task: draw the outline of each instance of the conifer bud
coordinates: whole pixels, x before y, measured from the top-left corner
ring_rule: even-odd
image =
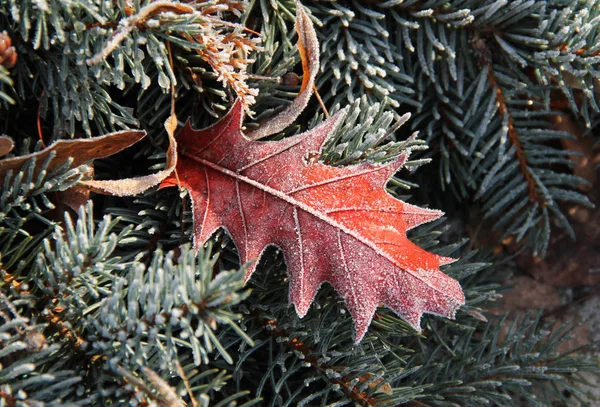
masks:
[[[284,74],[282,78],[282,83],[287,86],[298,86],[300,85],[302,81],[300,77],[296,73],[292,72],[287,72],[289,73]]]

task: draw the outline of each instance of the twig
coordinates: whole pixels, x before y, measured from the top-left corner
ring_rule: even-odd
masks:
[[[198,407],[198,403],[194,396],[190,385],[186,375],[179,361],[180,360],[176,360],[176,365],[178,373],[182,379],[191,400],[193,407]]]
[[[150,18],[158,14],[168,11],[178,14],[184,14],[193,13],[195,10],[191,7],[184,4],[169,2],[171,1],[158,1],[149,4],[141,9],[138,13],[131,16],[123,20],[119,24],[119,29],[113,35],[100,52],[86,61],[88,65],[92,65],[100,63],[118,47],[122,41],[124,41],[134,28],[143,23]]]
[[[44,141],[41,123],[41,111],[42,105],[41,101],[38,105],[37,116],[37,126],[38,136],[41,142],[42,146],[42,148],[46,148],[46,145]],[[44,97],[44,91],[42,91],[40,98]]]
[[[480,55],[479,64],[488,68],[487,76],[488,80],[492,88],[496,93],[496,99],[498,106],[498,111],[501,116],[506,116],[508,123],[508,138],[510,142],[515,148],[515,155],[519,164],[520,171],[523,175],[528,186],[529,192],[530,200],[537,203],[543,208],[546,204],[544,200],[537,191],[537,184],[530,172],[528,166],[528,161],[521,142],[519,134],[516,129],[514,120],[508,108],[506,99],[493,72],[492,59],[491,52],[483,40],[477,39],[471,42],[475,51]]]
[[[315,84],[313,84],[313,91],[321,107],[324,112],[326,120],[330,118],[330,115],[317,89]]]
[[[313,351],[301,341],[296,338],[288,339],[288,335],[283,329],[278,326],[277,322],[273,319],[268,319],[263,317],[258,310],[254,310],[252,314],[259,322],[270,336],[282,339],[282,342],[295,352],[299,352],[304,356],[304,360],[321,373],[334,384],[340,386],[340,388],[348,397],[361,406],[367,407],[377,405],[377,401],[372,397],[365,393],[360,391],[354,386],[344,377],[340,378],[332,377],[326,374],[327,369],[333,369],[329,364],[319,362],[319,358],[315,356]]]

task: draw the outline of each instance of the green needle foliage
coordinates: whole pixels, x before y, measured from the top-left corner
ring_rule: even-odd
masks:
[[[300,320],[288,302],[288,281],[282,253],[270,248],[250,281],[244,284],[245,269],[225,231],[219,231],[198,254],[190,249],[193,221],[188,197],[172,188],[129,198],[90,196],[86,205],[70,209],[72,187],[89,175],[90,164],[71,169],[70,161],[50,168],[51,156],[44,163],[32,159],[0,178],[0,406],[399,406],[555,405],[591,401],[582,389],[584,373],[598,374],[598,362],[579,353],[561,354],[557,347],[569,338],[572,326],[556,327],[535,314],[515,321],[486,311],[501,295],[503,277],[493,265],[500,259],[470,250],[464,232],[441,220],[413,230],[409,237],[424,249],[460,259],[443,270],[462,284],[467,299],[454,320],[424,316],[420,334],[390,311],[380,307],[363,342],[354,345],[352,321],[339,296],[326,283],[306,316]],[[563,140],[577,137],[555,124],[563,117],[580,124],[592,138],[600,117],[597,96],[600,77],[599,1],[413,0],[305,1],[322,45],[317,88],[330,113],[347,108],[347,118],[323,149],[323,160],[331,165],[351,165],[365,160],[386,161],[410,151],[410,160],[388,185],[388,192],[412,203],[421,187],[420,205],[480,205],[501,238],[512,237],[531,255],[544,255],[551,235],[563,229],[572,234],[564,204],[592,205],[578,187],[587,181],[574,175],[574,153],[565,149]],[[123,153],[93,163],[95,179],[119,179],[162,169],[168,142],[163,125],[174,105],[181,126],[187,118],[198,129],[215,122],[239,96],[247,105],[249,131],[287,106],[298,94],[302,73],[293,25],[297,2],[289,0],[215,0],[195,2],[78,0],[0,0],[0,31],[5,31],[17,53],[16,66],[5,66],[0,54],[0,132],[13,138],[17,147],[8,156],[30,154],[57,140],[99,136],[118,129],[145,129],[149,137]],[[311,102],[296,123],[275,139],[314,127],[326,117],[318,103]]]
[[[554,129],[552,118],[564,114],[572,115],[589,128],[598,111],[596,96],[600,44],[597,29],[598,6],[597,2],[519,1],[490,0],[486,1],[381,1],[364,5],[360,2],[317,2],[312,10],[322,22],[323,75],[319,83],[325,100],[352,101],[365,94],[371,104],[386,99],[401,112],[414,111],[413,129],[422,131],[429,145],[435,146],[441,187],[452,191],[461,198],[481,200],[486,216],[496,220],[496,228],[506,236],[515,236],[517,241],[525,240],[535,254],[545,254],[552,224],[573,233],[559,204],[566,202],[591,205],[587,198],[573,187],[586,181],[568,173],[572,163],[567,152],[557,146],[559,140],[574,135]]]

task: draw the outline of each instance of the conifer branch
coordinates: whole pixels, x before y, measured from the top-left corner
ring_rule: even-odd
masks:
[[[293,351],[302,354],[304,360],[310,364],[310,366],[320,373],[322,377],[326,377],[332,384],[340,386],[340,389],[352,400],[361,406],[366,407],[378,405],[375,398],[359,390],[345,377],[337,378],[326,374],[327,370],[333,367],[324,362],[320,362],[318,357],[314,356],[314,351],[307,346],[304,342],[295,338],[289,338],[289,334],[284,329],[280,328],[276,320],[272,318],[263,317],[258,309],[254,309],[251,314],[260,324],[266,333],[272,337],[277,338]]]
[[[40,161],[22,163],[0,179],[0,359],[0,404],[60,407],[141,405],[145,407],[183,403],[200,405],[355,405],[385,407],[512,405],[521,400],[538,406],[584,399],[581,373],[598,372],[597,361],[558,352],[567,337],[537,318],[512,321],[485,314],[485,305],[496,298],[501,278],[495,272],[483,273],[473,251],[459,245],[437,247],[442,223],[431,223],[410,233],[412,243],[445,256],[462,258],[444,270],[462,284],[468,301],[454,322],[425,317],[426,335],[418,336],[398,315],[382,310],[373,321],[373,330],[359,347],[351,344],[352,321],[331,287],[324,285],[307,315],[300,319],[289,305],[288,278],[281,257],[265,255],[247,290],[243,285],[244,269],[227,239],[214,238],[218,243],[198,257],[185,245],[194,229],[189,201],[165,191],[150,191],[134,200],[90,197],[96,204],[75,221],[62,216],[59,193],[86,176],[82,168],[53,168]],[[582,1],[430,0],[331,0],[305,3],[319,37],[321,69],[315,85],[332,114],[350,104],[345,121],[321,149],[325,161],[336,166],[359,164],[364,161],[385,162],[409,150],[430,150],[408,162],[405,170],[387,185],[389,194],[414,193],[420,203],[448,210],[454,237],[464,234],[464,217],[451,209],[478,201],[484,217],[495,220],[482,226],[531,244],[534,254],[543,254],[555,226],[573,231],[560,203],[590,204],[577,187],[583,182],[564,141],[573,135],[552,120],[570,109],[571,118],[589,127],[586,137],[596,137],[600,118],[600,61],[599,0]],[[0,47],[0,131],[16,139],[15,155],[31,153],[31,144],[81,136],[95,137],[121,128],[145,128],[152,141],[125,155],[95,163],[98,180],[161,168],[167,139],[162,124],[170,114],[201,128],[221,117],[233,93],[259,89],[249,132],[294,100],[300,86],[294,22],[296,0],[133,1],[99,0],[10,0],[0,22],[13,41]],[[284,135],[314,127],[324,119],[315,99]],[[412,129],[394,127],[410,113]],[[413,169],[430,160],[434,162],[413,174]],[[412,131],[421,131],[421,141],[409,136]],[[569,401],[557,388],[572,393]],[[85,63],[96,56],[96,65]]]
[[[493,68],[491,64],[487,64],[487,77],[491,87],[496,92],[496,100],[498,104],[498,111],[501,116],[506,116],[508,123],[508,138],[510,142],[515,148],[515,156],[519,164],[520,171],[523,175],[528,186],[529,194],[531,202],[537,203],[543,208],[546,204],[537,191],[537,183],[530,173],[529,169],[528,160],[521,144],[518,131],[516,130],[514,120],[507,105],[505,97],[499,85],[493,72]]]
[[[45,311],[41,313],[41,315],[51,328],[63,338],[67,339],[68,341],[75,350],[80,350],[85,341],[75,330],[69,328],[67,323],[62,319],[60,315],[65,310],[60,307],[51,308],[46,306]],[[49,304],[55,301],[49,300],[48,304]]]

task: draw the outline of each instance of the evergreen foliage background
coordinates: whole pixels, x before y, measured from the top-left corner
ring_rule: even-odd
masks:
[[[300,320],[290,306],[283,256],[273,249],[247,286],[242,285],[244,270],[227,235],[221,233],[196,257],[189,248],[191,221],[189,201],[173,190],[152,191],[135,198],[97,197],[76,212],[64,206],[62,193],[88,174],[86,166],[42,171],[49,164],[32,161],[3,178],[0,202],[0,406],[241,405],[481,406],[545,405],[587,399],[579,387],[581,372],[598,372],[598,362],[576,354],[559,354],[556,349],[568,336],[569,326],[556,330],[535,315],[511,324],[485,311],[499,296],[504,277],[492,266],[499,258],[470,250],[462,230],[444,237],[444,220],[419,228],[410,237],[423,248],[460,259],[444,271],[461,282],[468,300],[454,321],[428,316],[422,320],[422,335],[382,307],[363,342],[353,345],[351,318],[330,286],[322,287],[308,315]],[[587,136],[597,138],[600,53],[598,1],[429,0],[347,1],[306,1],[321,40],[321,70],[316,87],[330,111],[351,106],[344,125],[326,146],[324,160],[336,166],[368,159],[385,160],[409,148],[413,159],[388,186],[390,192],[411,202],[447,210],[479,204],[502,238],[511,237],[534,255],[543,255],[556,229],[572,230],[562,208],[565,202],[592,205],[577,186],[586,182],[571,172],[573,154],[559,142],[575,135],[555,128],[563,114],[586,126]],[[167,142],[164,126],[174,97],[178,117],[202,128],[223,115],[236,96],[244,96],[254,113],[245,125],[250,129],[288,104],[298,91],[301,72],[293,27],[296,2],[272,0],[218,0],[188,3],[132,1],[0,0],[0,30],[6,30],[18,55],[17,64],[0,68],[0,131],[16,141],[15,155],[27,154],[60,139],[91,137],[126,128],[146,129],[150,139],[117,156],[93,163],[97,179],[114,179],[153,171],[163,165]],[[310,104],[289,134],[312,127],[324,118],[318,103]],[[412,119],[389,137],[399,116],[410,111]],[[402,143],[415,130],[420,130],[420,142]]]

